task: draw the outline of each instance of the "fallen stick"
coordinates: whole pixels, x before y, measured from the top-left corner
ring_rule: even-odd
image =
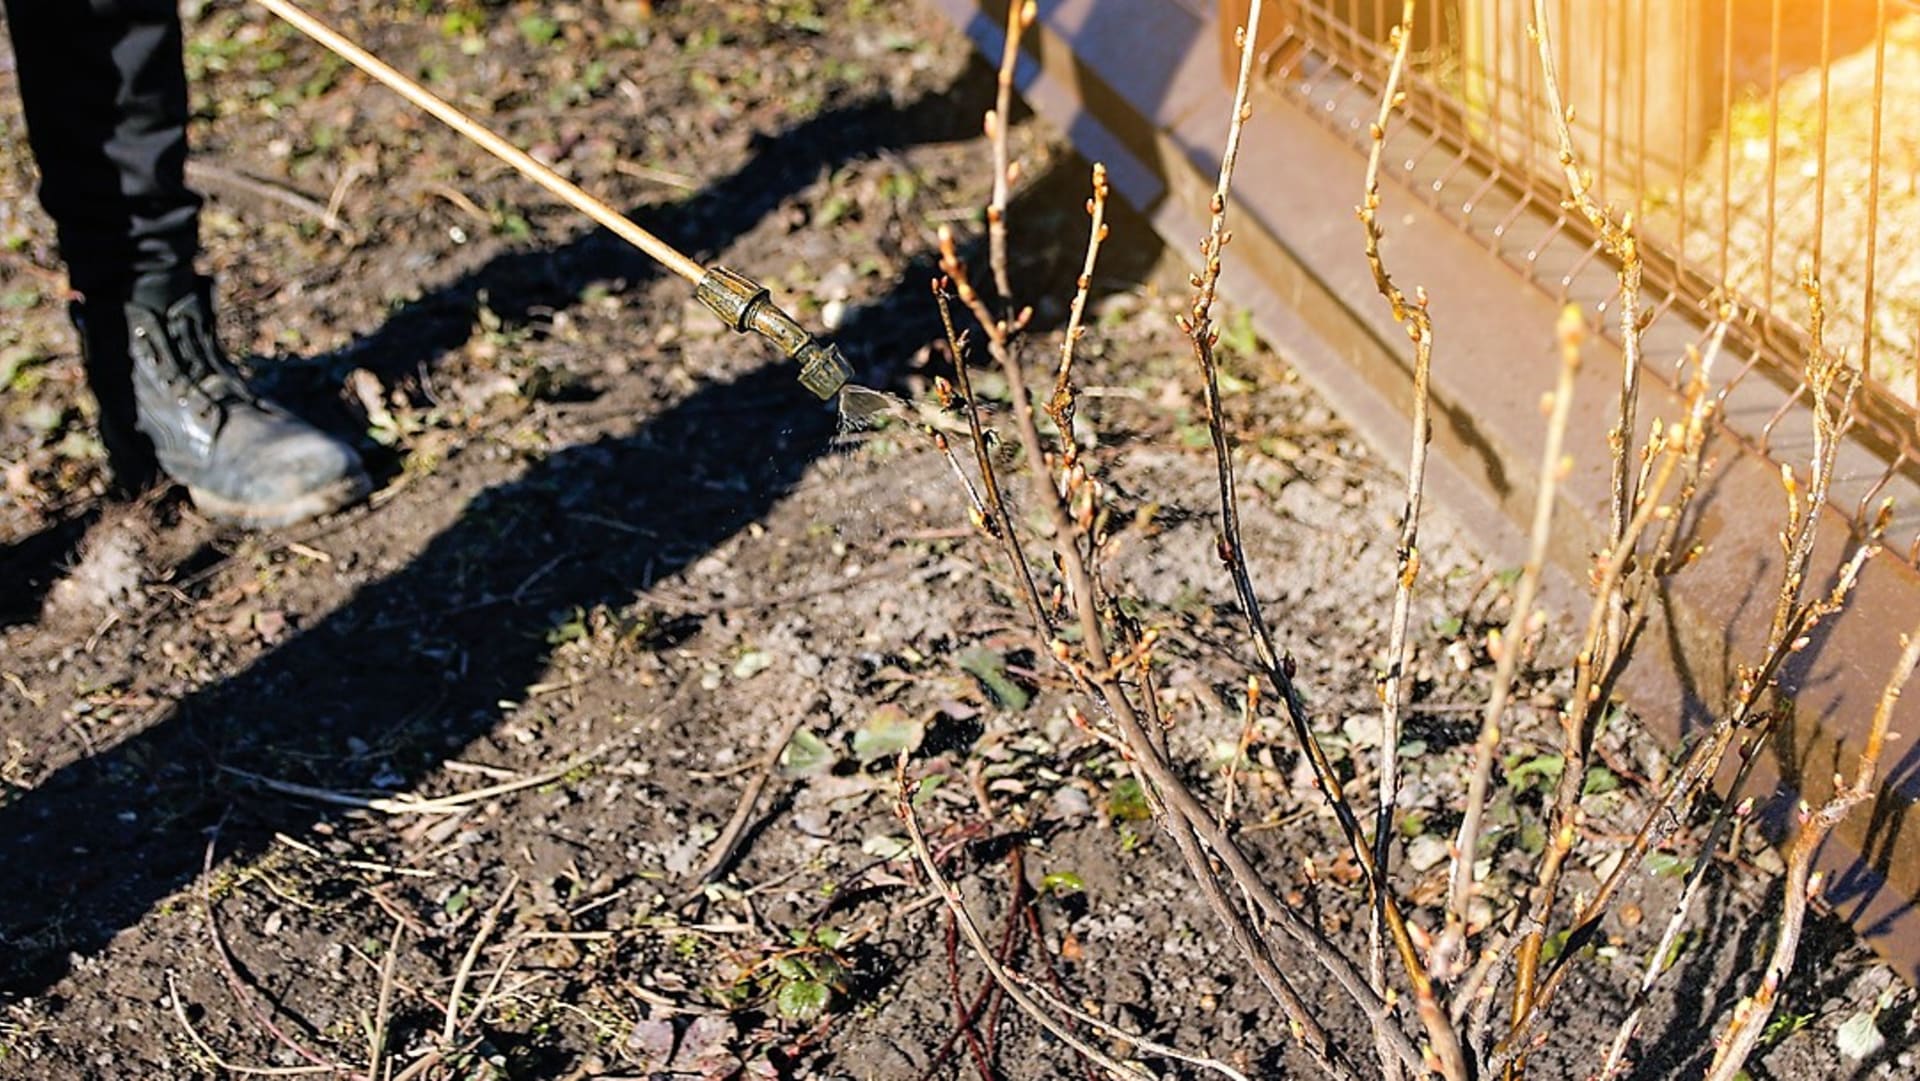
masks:
[[[390,1074],[390,1070],[382,1070],[387,1061],[385,1046],[389,1033],[389,1026],[397,956],[406,926],[403,921],[396,920],[382,963],[376,1010],[369,1039],[369,1078],[378,1081],[384,1073]]]
[[[459,1029],[459,1003],[478,957],[486,942],[492,935],[502,910],[517,889],[520,877],[516,873],[511,876],[507,885],[487,911],[456,973],[449,995],[445,1013],[442,1037],[442,1046],[451,1046]],[[478,1003],[473,1012],[476,1016],[484,1003]]]
[[[682,903],[698,895],[701,888],[715,879],[731,862],[748,828],[760,798],[779,766],[779,761],[788,744],[804,722],[823,701],[824,696],[817,690],[808,694],[771,741],[756,767],[756,772],[743,792],[729,820],[717,838],[698,871],[692,877],[695,886]]]
[[[213,897],[204,880],[210,878],[220,827],[216,825],[209,837],[203,859],[201,899],[206,928],[219,967],[235,999],[258,1026],[282,1045],[313,1065],[314,1072],[327,1071],[338,1075],[359,1076],[343,1065],[331,1061],[311,1050],[277,1026],[270,1015],[259,1007],[245,982],[240,975],[215,917]]]
[[[220,765],[220,770],[258,785],[271,791],[353,809],[370,810],[392,815],[449,813],[479,802],[557,781],[604,755],[612,747],[610,742],[590,753],[542,773],[449,796],[426,798],[404,795],[393,797],[368,797],[280,780],[230,766]]]
[[[195,159],[187,161],[186,172],[191,183],[203,188],[225,188],[284,206],[311,217],[330,231],[340,232],[340,221],[327,205],[288,186],[220,166],[204,160]]]
[[[255,1067],[229,1062],[216,1052],[194,1028],[182,1002],[173,970],[168,969],[166,975],[169,997],[173,1011],[189,1041],[216,1066],[229,1073],[242,1076],[291,1077],[338,1073],[332,1067],[323,1065],[279,1067]]]

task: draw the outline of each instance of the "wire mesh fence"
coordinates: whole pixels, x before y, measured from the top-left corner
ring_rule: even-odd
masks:
[[[1857,520],[1888,496],[1900,507],[1889,546],[1911,563],[1920,563],[1920,201],[1920,1],[1898,0],[1549,0],[1547,17],[1576,150],[1599,199],[1638,224],[1648,297],[1647,357],[1680,359],[1724,300],[1737,308],[1737,364],[1723,374],[1727,429],[1753,449],[1785,461],[1803,460],[1807,388],[1802,380],[1810,311],[1801,276],[1817,278],[1825,304],[1824,344],[1864,376],[1835,500]],[[1564,210],[1560,155],[1529,26],[1532,0],[1442,0],[1419,8],[1404,118],[1389,135],[1386,159],[1400,180],[1550,296],[1587,306],[1602,326],[1617,297],[1614,268],[1582,216]],[[1385,0],[1285,0],[1268,4],[1260,58],[1267,83],[1364,149],[1401,4]],[[1222,23],[1238,26],[1246,0],[1225,0]]]

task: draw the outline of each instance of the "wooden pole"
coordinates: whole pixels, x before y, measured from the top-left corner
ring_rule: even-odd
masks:
[[[689,282],[699,283],[706,273],[705,268],[570,181],[336,31],[288,0],[257,0],[264,7],[306,35],[439,120]]]

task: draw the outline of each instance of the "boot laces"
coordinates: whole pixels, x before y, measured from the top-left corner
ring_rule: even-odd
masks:
[[[176,316],[161,319],[168,349],[172,352],[179,380],[203,399],[205,408],[223,420],[233,406],[265,407],[263,400],[254,394],[232,365],[218,339],[208,313],[203,309],[191,309]]]

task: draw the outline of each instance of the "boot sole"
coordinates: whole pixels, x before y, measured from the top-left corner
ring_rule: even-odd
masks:
[[[197,487],[187,486],[188,492],[197,509],[211,519],[224,524],[250,529],[271,529],[300,523],[345,507],[365,497],[371,489],[370,479],[363,473],[357,473],[289,500],[266,504],[232,501]]]

